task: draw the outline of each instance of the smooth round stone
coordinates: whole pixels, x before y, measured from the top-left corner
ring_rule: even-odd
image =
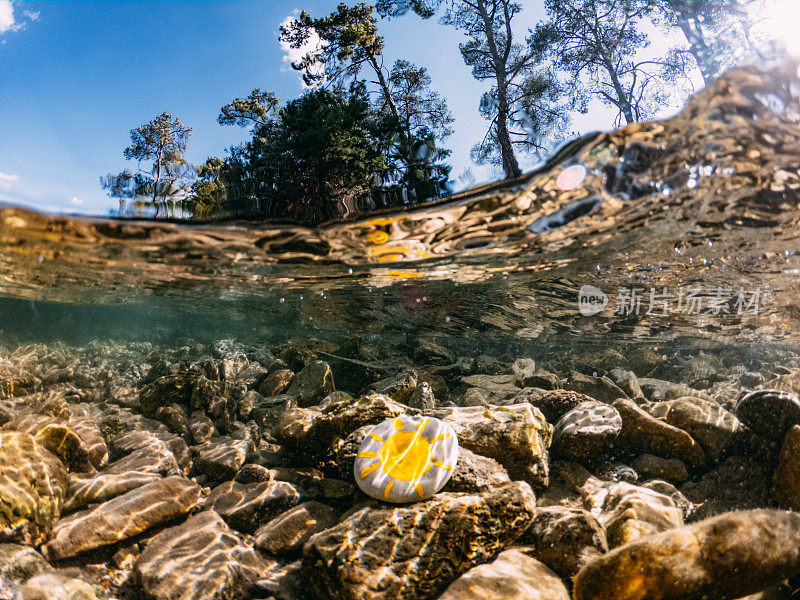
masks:
[[[800,397],[792,393],[771,389],[754,391],[747,394],[740,399],[736,407],[736,415],[738,419],[754,432],[763,436],[778,439],[782,439],[785,434],[793,425],[800,424]]]
[[[431,497],[445,485],[452,475],[458,459],[459,448],[456,435],[450,426],[437,418],[401,415],[378,424],[368,432],[361,445],[354,464],[354,474],[357,485],[371,497],[395,503],[403,503],[424,500]]]
[[[588,401],[582,403],[568,412],[556,423],[552,446],[554,454],[560,458],[581,461],[591,461],[600,457],[605,451],[609,449],[621,431],[622,427],[622,420],[617,410],[612,406],[595,401]]]

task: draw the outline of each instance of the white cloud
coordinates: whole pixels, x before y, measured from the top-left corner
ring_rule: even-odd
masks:
[[[40,16],[40,11],[32,12],[27,10],[22,13],[32,21],[38,21]]]
[[[8,31],[16,29],[14,17],[13,7],[10,0],[0,0],[0,35]]]
[[[287,72],[292,69],[291,64],[299,61],[308,53],[323,47],[323,43],[316,32],[312,32],[307,43],[298,48],[292,48],[288,42],[283,41],[279,42],[284,52],[283,61],[285,64],[283,70]],[[284,27],[288,27],[294,20],[299,11],[295,10],[293,13],[286,17],[281,24]],[[315,65],[310,71],[315,74],[320,74],[324,73],[324,67],[321,65]],[[303,87],[307,87],[304,82]]]
[[[83,200],[82,200],[76,196],[75,196],[71,198],[70,203],[74,206],[82,206],[83,204]]]
[[[0,189],[6,190],[10,188],[12,183],[17,182],[19,179],[18,175],[14,174],[6,174],[0,171]]]

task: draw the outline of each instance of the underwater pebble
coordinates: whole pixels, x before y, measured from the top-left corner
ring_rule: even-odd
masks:
[[[772,389],[753,391],[742,397],[736,405],[736,415],[742,423],[755,432],[766,437],[779,439],[794,425],[800,424],[800,397],[793,393]]]
[[[451,477],[458,459],[459,448],[456,434],[450,426],[437,418],[400,415],[393,419],[386,420],[371,429],[362,442],[354,464],[354,477],[359,488],[371,497],[397,503],[413,502],[429,498],[441,489]]]

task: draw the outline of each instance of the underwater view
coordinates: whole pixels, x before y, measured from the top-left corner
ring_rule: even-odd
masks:
[[[0,0],[0,600],[784,600],[800,597],[800,50],[800,2],[780,0],[382,0],[372,3],[305,2],[48,2]],[[237,78],[259,84],[251,73],[192,61],[172,46],[157,49],[166,62],[209,74],[186,102],[220,111],[194,130],[200,153],[231,144],[223,157],[191,158],[191,128],[167,111],[131,130],[167,100],[188,94],[177,71],[138,93],[113,77],[154,77],[137,39],[147,20],[172,26],[194,50],[240,41],[246,23],[265,51],[244,61],[272,61],[284,99],[260,89],[222,105]],[[102,99],[78,108],[57,90],[80,89],[101,69]],[[99,124],[77,134],[86,110]],[[398,58],[404,54],[429,60],[429,69]],[[60,123],[40,130],[32,115]],[[129,165],[119,174],[94,172]]]

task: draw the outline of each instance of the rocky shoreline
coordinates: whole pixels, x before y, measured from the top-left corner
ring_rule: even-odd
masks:
[[[684,348],[666,355],[641,347],[627,351],[605,348],[564,359],[518,356],[459,356],[434,337],[419,337],[390,352],[360,337],[339,341],[295,339],[271,347],[224,340],[208,345],[189,340],[166,349],[142,343],[95,342],[83,348],[38,344],[0,351],[0,600],[190,600],[251,598],[356,600],[365,599],[710,599],[787,600],[800,584],[800,466],[800,357],[787,351],[754,359]],[[374,500],[356,488],[352,473],[357,450],[371,426],[399,415],[424,415],[441,419],[456,432],[460,449],[458,464],[444,489],[429,499],[399,506]]]

